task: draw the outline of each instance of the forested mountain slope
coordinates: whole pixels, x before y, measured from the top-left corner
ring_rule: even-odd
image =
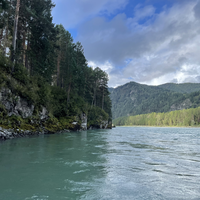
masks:
[[[196,92],[189,94],[178,93],[167,90],[157,86],[149,86],[140,84],[133,82],[131,82],[116,88],[111,92],[112,107],[112,111],[113,119],[124,116],[143,114],[155,112],[165,112],[177,110],[188,109],[186,108],[196,107],[200,105],[200,92]]]
[[[200,83],[184,83],[180,84],[172,83],[165,83],[167,84],[159,85],[160,89],[161,88],[170,90],[175,92],[182,93],[190,93],[198,91],[200,91]]]

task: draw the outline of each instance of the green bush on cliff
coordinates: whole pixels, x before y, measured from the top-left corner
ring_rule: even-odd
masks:
[[[98,107],[93,107],[89,110],[88,115],[88,127],[93,126],[101,126],[99,125],[103,122],[101,121],[108,121],[109,117],[109,116],[105,111]]]

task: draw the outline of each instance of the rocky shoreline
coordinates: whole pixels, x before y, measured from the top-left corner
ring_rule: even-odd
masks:
[[[69,132],[71,131],[66,129],[61,131],[55,132],[51,132],[45,129],[44,129],[41,131],[34,131],[26,130],[22,130],[16,129],[18,130],[10,129],[5,129],[1,127],[0,128],[0,141],[4,141],[10,139],[26,137],[31,136],[37,135],[52,134],[60,133],[65,132]]]
[[[54,134],[62,132],[79,131],[96,128],[107,128],[112,127],[108,120],[104,120],[102,116],[99,116],[97,121],[93,122],[92,124],[88,123],[88,116],[83,112],[76,116],[66,119],[62,119],[60,120],[50,115],[49,111],[45,107],[41,105],[37,108],[32,104],[26,99],[14,94],[9,88],[3,87],[0,90],[0,112],[1,116],[0,117],[1,124],[0,125],[0,141],[4,141],[4,140],[23,137],[36,135],[49,134]]]

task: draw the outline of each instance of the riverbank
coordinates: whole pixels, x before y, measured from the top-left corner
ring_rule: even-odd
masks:
[[[95,105],[91,105],[92,99],[94,99],[93,94],[93,88],[86,87],[88,86],[83,83],[80,87],[68,89],[72,82],[68,87],[65,83],[65,88],[60,86],[56,80],[47,80],[46,78],[36,74],[31,74],[24,66],[19,64],[15,65],[15,69],[13,72],[13,63],[9,61],[9,59],[0,54],[0,125],[1,129],[0,134],[0,140],[2,140],[29,135],[47,134],[61,132],[59,131],[68,130],[73,131],[90,129],[90,127],[101,128],[106,128],[112,125],[111,114],[111,105],[108,94],[104,88],[104,94],[99,91],[98,98],[95,96]],[[101,72],[100,69],[91,73]],[[105,104],[104,109],[101,106]],[[105,95],[102,99],[101,95]],[[104,98],[103,102],[100,101]]]
[[[121,126],[118,125],[114,127],[148,127],[155,128],[153,127],[158,128],[200,128],[200,125],[192,126],[155,126],[141,125],[125,125]]]
[[[9,139],[20,138],[24,137],[41,135],[48,134],[53,134],[65,132],[70,132],[70,130],[66,129],[55,132],[49,131],[44,128],[43,129],[39,131],[40,130],[36,131],[26,130],[22,130],[16,129],[18,130],[12,129],[5,129],[1,127],[0,128],[0,141],[4,141]]]
[[[90,126],[87,129],[88,124],[87,123],[87,117],[85,116],[82,120],[81,122],[76,122],[71,119],[71,120],[64,119],[60,120],[53,118],[55,119],[49,119],[43,123],[39,122],[36,124],[31,124],[33,125],[27,124],[23,124],[22,128],[23,127],[32,128],[29,130],[30,129],[25,129],[19,128],[20,126],[17,128],[11,128],[0,125],[0,141],[4,141],[10,139],[18,138],[36,135],[52,134],[56,134],[64,132],[73,132],[89,130],[96,129],[112,129],[111,124],[108,124],[108,122],[103,124]]]

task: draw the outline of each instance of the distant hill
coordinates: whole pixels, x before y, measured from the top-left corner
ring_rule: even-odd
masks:
[[[167,83],[165,84],[157,86],[164,89],[167,89],[175,92],[182,93],[190,93],[198,91],[200,91],[200,83],[185,83],[181,84],[171,83]]]
[[[200,106],[200,91],[191,93],[192,94],[171,91],[168,89],[164,89],[163,86],[151,86],[139,84],[135,82],[131,82],[124,85],[118,87],[112,90],[110,95],[112,103],[112,113],[113,119],[124,116],[143,114],[154,112],[166,112],[170,111],[179,110]]]

